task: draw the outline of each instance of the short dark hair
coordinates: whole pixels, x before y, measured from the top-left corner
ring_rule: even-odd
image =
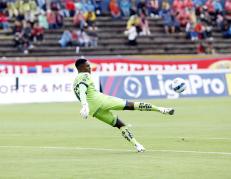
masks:
[[[87,60],[88,59],[82,58],[78,59],[77,59],[75,63],[75,67],[77,68],[81,65],[85,63]]]

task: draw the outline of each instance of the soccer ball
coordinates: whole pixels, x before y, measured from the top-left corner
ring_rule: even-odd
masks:
[[[186,83],[184,79],[180,78],[175,78],[172,82],[171,87],[174,91],[178,93],[182,93],[186,88]]]

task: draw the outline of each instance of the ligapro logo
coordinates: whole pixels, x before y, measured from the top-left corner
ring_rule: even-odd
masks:
[[[142,92],[142,84],[138,78],[134,77],[127,77],[126,79],[125,77],[124,83],[124,87],[125,93],[129,96],[133,98],[139,98],[141,96]]]
[[[142,97],[143,98],[159,97],[178,98],[179,96],[179,94],[178,94],[171,89],[171,84],[173,79],[177,77],[181,77],[181,75],[171,75],[167,75],[168,77],[165,77],[165,75],[158,75],[154,76],[146,75],[147,76],[142,76],[126,77],[124,80],[124,90],[125,92],[129,97],[136,98]],[[226,85],[224,80],[222,79],[221,75],[217,76],[216,74],[207,74],[203,75],[197,74],[189,74],[191,75],[186,75],[182,78],[184,78],[186,82],[186,89],[182,94],[182,96],[206,96],[213,95],[217,96],[222,95],[225,93],[226,89]],[[169,76],[171,77],[170,79]]]
[[[186,80],[186,84],[188,87],[184,93],[185,94],[197,94],[199,89],[201,89],[202,90],[204,94],[214,93],[219,95],[220,94],[224,93],[225,89],[225,85],[224,81],[220,78],[215,77],[211,78],[202,78],[201,76],[197,75],[189,75],[188,80]]]

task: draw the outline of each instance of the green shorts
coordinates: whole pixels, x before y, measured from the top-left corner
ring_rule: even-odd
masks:
[[[100,120],[112,126],[114,126],[116,123],[118,117],[110,111],[113,110],[123,110],[126,104],[126,101],[122,99],[116,97],[108,96],[108,99],[104,101],[104,102],[100,108],[93,114],[93,117],[95,117]]]

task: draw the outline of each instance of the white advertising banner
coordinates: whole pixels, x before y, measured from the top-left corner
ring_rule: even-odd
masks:
[[[48,102],[63,102],[76,101],[77,99],[73,91],[73,84],[76,74],[35,74],[33,75],[18,75],[20,76],[8,75],[0,76],[0,104],[21,103],[27,103]],[[98,75],[93,75],[95,83],[97,89],[99,89],[99,79]]]

